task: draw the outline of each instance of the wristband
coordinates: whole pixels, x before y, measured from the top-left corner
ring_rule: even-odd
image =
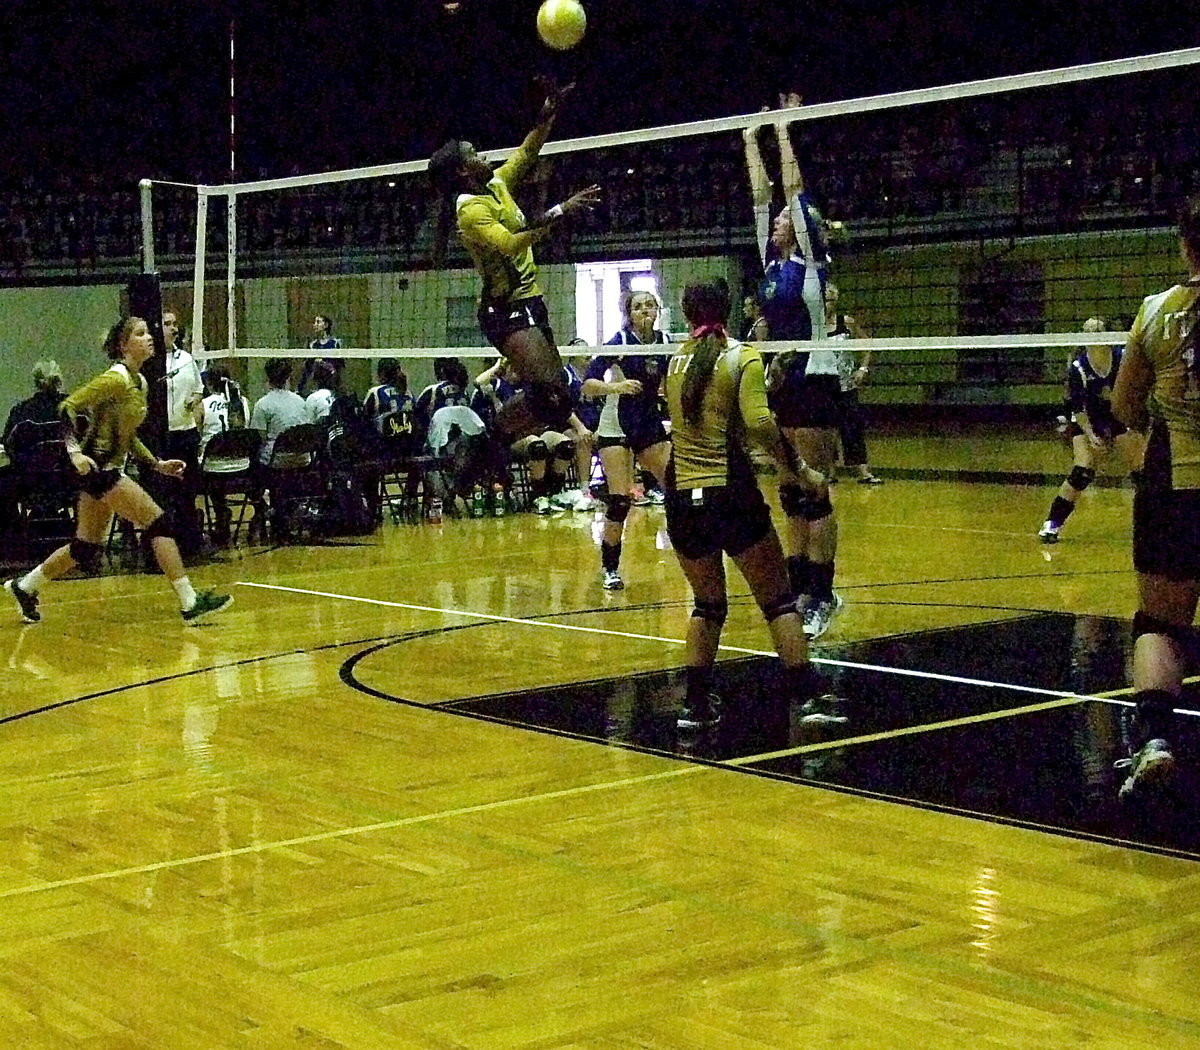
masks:
[[[547,217],[551,220],[561,218],[565,213],[562,204],[556,204],[547,211]]]

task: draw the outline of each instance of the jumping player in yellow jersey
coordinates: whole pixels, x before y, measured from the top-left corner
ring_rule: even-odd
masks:
[[[513,198],[510,190],[526,176],[547,139],[561,101],[574,85],[549,91],[538,121],[511,158],[494,171],[468,141],[452,140],[441,147],[430,160],[429,171],[436,187],[446,192],[455,192],[458,230],[483,281],[479,313],[482,330],[492,344],[513,363],[525,389],[509,401],[497,422],[510,440],[548,428],[564,433],[573,405],[563,375],[563,366],[538,283],[532,245],[546,236],[555,222],[597,203],[600,189],[593,184],[529,222]]]
[[[103,344],[112,367],[66,397],[59,408],[66,422],[66,445],[70,460],[70,472],[79,487],[76,537],[23,577],[10,579],[2,585],[17,605],[25,623],[40,621],[38,592],[44,583],[59,578],[77,566],[90,574],[99,570],[105,539],[113,512],[135,525],[150,542],[156,560],[179,598],[183,623],[192,625],[232,604],[232,597],[207,591],[195,592],[184,570],[171,519],[137,482],[122,472],[126,455],[133,454],[145,467],[170,477],[181,478],[187,465],[180,459],[159,460],[138,438],[136,431],[147,415],[147,381],[139,372],[154,352],[154,343],[145,320],[129,316],[115,323]]]
[[[1134,651],[1133,678],[1136,705],[1135,748],[1121,793],[1124,798],[1167,779],[1176,765],[1170,742],[1173,709],[1181,698],[1183,679],[1197,652],[1193,623],[1200,598],[1200,194],[1185,204],[1179,222],[1181,255],[1191,277],[1185,282],[1144,300],[1132,327],[1115,384],[1112,408],[1116,417],[1132,430],[1149,431],[1145,459],[1135,493],[1133,523],[1133,558],[1138,578],[1139,608],[1133,620]]]
[[[687,692],[680,728],[699,728],[716,723],[718,714],[708,689],[728,604],[723,554],[727,553],[747,580],[771,632],[772,639],[791,682],[793,698],[808,701],[803,713],[808,721],[843,722],[841,716],[819,711],[814,702],[820,679],[810,667],[805,632],[789,580],[782,548],[766,503],[758,487],[746,445],[748,439],[768,452],[781,472],[784,485],[806,493],[825,491],[825,477],[796,460],[768,410],[762,359],[757,351],[728,338],[724,326],[730,310],[729,291],[723,281],[688,285],[682,307],[691,328],[691,338],[682,344],[669,363],[665,384],[672,427],[673,449],[667,469],[665,506],[669,538],[694,594],[694,608],[686,638]]]

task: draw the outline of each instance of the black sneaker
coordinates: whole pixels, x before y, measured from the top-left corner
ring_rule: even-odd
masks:
[[[1127,769],[1127,777],[1119,790],[1119,799],[1127,800],[1138,793],[1163,787],[1175,771],[1175,759],[1168,742],[1160,737],[1148,741],[1128,759],[1117,762],[1115,767]]]
[[[720,698],[714,694],[710,694],[704,702],[698,704],[694,707],[685,704],[677,717],[676,722],[678,728],[692,730],[710,728],[720,723],[722,702]]]
[[[26,591],[21,588],[17,579],[13,578],[4,582],[3,587],[12,597],[19,607],[24,623],[35,623],[40,621],[39,600],[37,595]]]
[[[234,602],[231,595],[220,595],[208,589],[197,593],[195,602],[191,609],[182,611],[181,615],[185,625],[191,626],[201,622],[204,618],[228,608]]]

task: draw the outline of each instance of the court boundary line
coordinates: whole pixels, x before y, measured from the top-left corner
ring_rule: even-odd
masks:
[[[541,620],[420,605],[275,584],[267,584],[250,581],[238,581],[235,585],[413,611],[471,618],[484,621],[507,623],[682,646],[685,640]],[[1116,706],[1132,707],[1132,702],[1120,700],[1115,696],[1097,696],[1075,693],[1070,690],[1056,690],[883,665],[875,665],[813,656],[810,661],[814,664],[995,689],[1001,689],[1048,697],[1057,700],[1068,698],[1101,702]],[[718,650],[754,656],[775,657],[775,652],[721,644]],[[1176,714],[1200,718],[1200,711],[1176,709]]]

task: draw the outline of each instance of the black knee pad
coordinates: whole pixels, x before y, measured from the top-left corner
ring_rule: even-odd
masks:
[[[1132,637],[1135,642],[1141,636],[1150,634],[1166,636],[1189,653],[1196,644],[1196,633],[1192,627],[1173,624],[1138,611],[1133,618]]]
[[[69,551],[72,559],[79,568],[90,575],[98,573],[102,564],[103,550],[102,545],[75,538],[69,542]]]
[[[801,485],[794,483],[785,483],[780,485],[779,491],[781,505],[784,512],[788,517],[798,517],[803,516],[803,512],[809,498],[809,494]]]
[[[627,495],[614,495],[609,497],[606,508],[605,520],[615,523],[624,523],[629,513],[631,506],[631,498]]]
[[[534,382],[527,385],[527,405],[537,419],[551,428],[559,431],[569,429],[569,419],[572,407],[570,395],[565,385],[554,383]]]
[[[728,611],[727,601],[712,602],[696,600],[691,616],[719,626],[725,622]]]
[[[796,601],[793,595],[786,595],[773,600],[761,608],[764,618],[768,624],[785,615],[797,613]]]
[[[553,452],[556,459],[569,461],[574,457],[574,444],[568,439],[564,439],[555,446]]]
[[[821,520],[833,514],[833,508],[827,492],[823,492],[821,495],[809,498],[802,510],[801,515],[804,519],[810,522]]]
[[[547,445],[542,440],[538,439],[530,442],[526,448],[526,456],[530,462],[535,462],[544,461],[548,458],[549,452]]]
[[[169,514],[164,512],[141,533],[146,540],[151,540],[157,537],[176,538],[176,533]]]
[[[1096,469],[1078,466],[1074,466],[1067,478],[1068,484],[1078,491],[1084,491],[1092,482],[1096,476]]]

